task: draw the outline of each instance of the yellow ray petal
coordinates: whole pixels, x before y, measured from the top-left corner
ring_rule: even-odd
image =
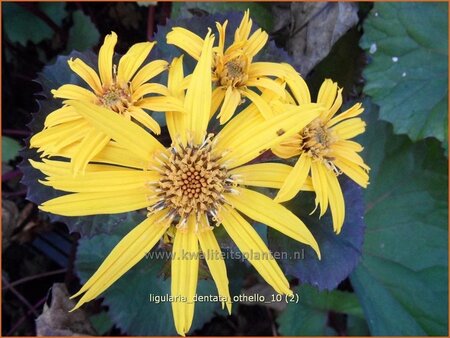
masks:
[[[152,97],[147,97],[140,100],[136,105],[139,107],[147,109],[154,111],[163,112],[173,111],[174,112],[186,112],[185,108],[182,101],[175,97],[169,96],[154,96]]]
[[[322,162],[313,161],[311,164],[311,174],[314,190],[316,194],[315,202],[317,207],[320,203],[320,217],[323,216],[327,209],[328,205],[328,192],[329,188],[328,186],[328,182],[326,178],[326,171],[328,170]]]
[[[52,161],[44,158],[42,162],[38,162],[31,159],[28,160],[32,167],[39,170],[47,176],[54,175],[70,175],[72,174],[71,167],[69,162],[56,161]],[[60,167],[59,164],[63,164]]]
[[[286,67],[288,74],[286,77],[286,81],[294,96],[298,104],[311,103],[311,99],[310,94],[308,87],[306,83],[299,73],[290,65],[286,64],[285,68]]]
[[[168,78],[168,88],[172,96],[176,97],[177,99],[184,100],[184,90],[181,85],[184,78],[183,63],[183,55],[178,58],[174,58],[170,66]],[[186,114],[181,114],[178,112],[166,111],[166,121],[168,129],[170,135],[172,140],[177,140],[177,138],[181,138],[181,141],[186,145],[185,125],[186,127]]]
[[[247,40],[251,30],[252,25],[252,21],[250,18],[249,10],[246,10],[239,26],[235,32],[235,42],[244,41],[242,40]]]
[[[247,55],[251,58],[253,58],[265,45],[268,39],[268,34],[265,32],[260,28],[254,32],[250,37],[245,45],[244,50]]]
[[[184,132],[192,132],[194,144],[200,144],[206,133],[207,126],[209,122],[211,107],[211,75],[212,53],[212,47],[214,42],[214,38],[209,31],[205,38],[205,41],[200,58],[193,72],[189,86],[187,90],[184,105],[189,114],[187,128],[189,129]]]
[[[224,51],[225,41],[226,33],[226,29],[228,22],[228,20],[226,20],[223,24],[223,25],[217,22],[216,21],[216,26],[219,36],[219,43],[217,49],[217,51],[219,55],[223,55]]]
[[[340,148],[344,148],[348,150],[348,151],[361,152],[364,148],[358,143],[354,141],[348,140],[340,140],[332,144],[332,148],[336,146],[336,145]]]
[[[64,162],[60,160],[56,161],[50,160],[44,158],[41,162],[34,161],[29,159],[30,164],[35,168],[39,170],[47,176],[61,177],[62,176],[73,176],[72,167],[70,162]],[[131,169],[122,167],[100,164],[88,164],[86,167],[86,173],[106,171],[128,171]]]
[[[363,188],[366,188],[369,183],[369,177],[366,171],[363,169],[358,165],[348,161],[343,158],[336,158],[333,163],[349,177]]]
[[[81,192],[85,193],[92,192],[113,192],[123,190],[139,190],[158,180],[159,176],[158,172],[152,171],[120,170],[106,171],[106,167],[104,171],[91,172],[87,172],[83,175],[77,176],[57,176],[49,177],[46,181],[40,182],[45,185],[50,186],[56,189],[69,192]]]
[[[236,178],[240,184],[254,186],[273,188],[281,188],[286,178],[292,170],[292,167],[288,165],[279,163],[262,163],[258,164],[254,164],[242,166],[234,169],[229,172],[232,176]]]
[[[153,132],[158,135],[161,133],[161,129],[157,121],[152,117],[144,111],[138,107],[133,106],[128,109],[128,110],[132,117],[135,119],[144,126],[149,129]]]
[[[344,139],[349,139],[363,133],[365,130],[366,123],[362,120],[359,118],[350,118],[350,119],[340,122],[340,123],[333,126],[331,130],[336,133],[339,138]]]
[[[221,61],[224,64],[231,60],[232,60],[238,57],[243,57],[247,59],[249,64],[251,60],[248,57],[243,51],[244,48],[247,41],[241,41],[237,42],[235,41],[234,43],[227,48]]]
[[[321,117],[323,121],[327,121],[333,117],[339,109],[341,106],[343,101],[342,94],[343,89],[342,88],[337,90],[336,98],[333,104],[329,109],[329,110],[324,112]]]
[[[82,115],[96,128],[102,131],[120,144],[145,160],[151,159],[150,158],[156,150],[163,150],[164,148],[158,141],[143,129],[138,126],[133,122],[129,121],[108,109],[84,102],[70,101],[66,101],[66,103],[74,107],[80,115]]]
[[[188,74],[187,76],[182,79],[181,84],[181,88],[185,90],[187,90],[187,89],[189,86],[192,78],[192,74]]]
[[[222,309],[226,303],[229,314],[231,314],[231,297],[229,291],[229,285],[225,263],[222,256],[222,252],[212,230],[209,229],[197,232],[197,236],[202,251],[213,279],[217,288],[219,296],[227,300],[226,302],[222,302]],[[206,217],[202,217],[203,227],[208,227],[208,222]]]
[[[56,156],[66,147],[73,145],[79,145],[86,136],[90,128],[87,124],[80,124],[79,127],[85,126],[85,128],[80,130],[80,129],[76,130],[72,133],[67,133],[67,137],[56,140],[54,142],[48,143],[39,148],[38,151],[43,150],[43,155]],[[71,157],[75,156],[77,148],[73,153]]]
[[[271,118],[275,115],[274,114],[271,108],[268,103],[259,95],[253,91],[247,88],[246,89],[241,91],[241,94],[245,96],[251,100],[256,106],[259,111],[266,120]]]
[[[51,153],[68,144],[67,142],[73,142],[85,136],[89,129],[89,125],[86,121],[82,120],[75,120],[46,129],[34,135],[30,140],[30,147],[35,148],[43,148],[47,152]]]
[[[197,286],[199,261],[198,240],[194,230],[195,226],[195,218],[191,216],[188,222],[188,230],[177,230],[175,237],[172,252],[171,281],[171,295],[176,299],[172,303],[172,307],[175,325],[177,333],[184,336],[189,330],[191,326],[195,307],[194,298]]]
[[[109,214],[133,211],[148,207],[151,203],[147,198],[145,189],[135,189],[133,190],[125,190],[114,192],[78,193],[70,194],[55,198],[45,202],[39,207],[41,210],[64,216],[81,216],[101,214]]]
[[[93,158],[93,162],[105,163],[115,165],[141,169],[144,168],[149,168],[149,164],[154,160],[152,159],[143,159],[131,152],[125,148],[120,146],[115,142],[112,141],[107,145]],[[67,146],[52,155],[64,157],[72,158],[79,144],[79,142]]]
[[[183,62],[184,57],[182,56],[174,58],[171,64],[169,69],[168,80],[168,87],[169,91],[172,95],[180,100],[184,98],[185,90],[186,89],[182,84],[185,79],[184,75]]]
[[[235,210],[228,206],[224,206],[221,215],[224,228],[243,254],[263,278],[269,284],[274,288],[276,292],[283,294],[293,294],[289,287],[289,283],[267,247],[258,234],[248,222]]]
[[[240,188],[238,197],[229,193],[226,197],[230,204],[249,217],[270,227],[300,242],[308,245],[312,247],[320,259],[320,252],[318,244],[309,230],[303,222],[299,218],[286,208],[264,195],[248,189]]]
[[[113,63],[114,49],[117,42],[117,36],[115,32],[110,32],[112,33],[105,37],[104,42],[102,46],[99,51],[98,62],[98,66],[100,78],[103,85],[107,86],[111,85],[112,81],[112,73]]]
[[[102,91],[102,87],[100,79],[95,71],[89,66],[85,62],[78,58],[74,60],[71,58],[68,62],[69,67],[85,81],[94,91],[98,96]]]
[[[236,145],[240,145],[243,141],[248,140],[248,135],[251,135],[266,131],[268,125],[272,125],[288,118],[298,119],[303,120],[305,117],[307,121],[320,115],[319,114],[324,109],[315,103],[302,105],[301,107],[294,105],[286,105],[284,111],[279,113],[271,119],[264,119],[259,112],[258,108],[253,104],[250,105],[229,122],[222,130],[220,134],[221,139],[219,144],[227,144],[228,148],[232,148]],[[282,127],[274,128],[277,135],[282,137],[277,138],[274,144],[279,144],[299,133],[305,122],[299,122],[301,123],[297,126],[290,125],[290,127],[295,127],[287,133],[287,129],[283,129]],[[225,143],[224,135],[228,136]]]
[[[285,180],[283,185],[277,195],[274,201],[281,202],[288,201],[294,197],[301,189],[304,185],[307,177],[309,173],[311,165],[311,157],[305,153],[302,153],[301,155]]]
[[[303,191],[314,191],[314,190],[311,177],[309,176],[308,176],[302,188],[300,189]]]
[[[270,90],[282,99],[285,97],[285,89],[284,85],[278,83],[278,82],[266,77],[261,77],[251,78],[251,77],[247,80],[246,85],[248,86],[252,86],[260,88],[264,88]]]
[[[319,103],[323,104],[326,109],[329,110],[333,105],[335,101],[338,90],[338,88],[337,83],[336,83],[329,79],[326,79],[322,84],[319,90],[317,101],[317,103]]]
[[[362,107],[361,103],[357,103],[344,112],[332,118],[325,126],[330,127],[346,119],[350,118],[355,117],[361,114],[364,110]]]
[[[273,111],[275,115],[281,114],[287,111],[288,110],[290,110],[290,107],[295,106],[299,106],[294,102],[296,101],[291,101],[295,103],[289,103],[283,102],[276,98],[272,101],[270,103],[272,110]],[[291,100],[288,97],[290,94],[286,91],[285,99],[283,101]]]
[[[111,142],[93,158],[93,162],[97,162],[111,164],[135,168],[145,169],[149,168],[149,164],[154,160],[152,159],[143,159],[131,152],[125,148],[120,146],[115,142]]]
[[[138,101],[143,97],[148,94],[158,94],[166,96],[170,96],[170,93],[166,86],[156,83],[146,83],[141,85],[131,94],[133,102],[134,101]]]
[[[280,78],[285,78],[289,71],[286,63],[261,62],[253,62],[249,67],[248,74],[249,78],[256,78],[266,76],[274,76]]]
[[[320,107],[313,105],[303,105],[300,107],[294,107],[293,110],[276,116],[261,123],[244,128],[239,128],[237,137],[232,140],[228,140],[226,145],[220,137],[221,133],[219,133],[218,141],[216,145],[217,149],[228,149],[231,151],[221,159],[222,163],[230,161],[229,167],[232,168],[239,166],[255,158],[262,152],[269,149],[273,146],[280,143],[296,133],[318,116],[321,111]],[[230,125],[228,123],[224,130]]]
[[[287,159],[291,157],[299,155],[302,152],[300,148],[301,141],[301,137],[299,133],[296,133],[291,137],[285,140],[279,144],[274,147],[271,148],[272,152],[277,156],[281,158]]]
[[[91,128],[82,140],[77,150],[71,160],[73,171],[75,174],[79,173],[83,173],[89,161],[90,161],[109,143],[110,137],[102,132],[93,128]]]
[[[340,140],[332,145],[331,148],[332,151],[331,156],[338,158],[342,158],[357,165],[361,167],[367,171],[370,169],[364,162],[361,156],[356,153],[351,147],[352,147],[351,141],[345,140]],[[362,151],[362,148],[360,145],[355,142],[355,144],[359,146]]]
[[[98,269],[76,294],[70,298],[76,297],[85,292],[86,292],[76,305],[71,311],[75,310],[85,303],[95,298],[99,295],[136,264],[151,250],[161,237],[167,228],[167,224],[158,222],[166,212],[161,212],[151,216],[139,224],[124,237],[114,248],[105,259]]]
[[[231,145],[234,143],[234,139],[239,138],[241,134],[242,130],[248,129],[250,133],[253,133],[252,127],[257,124],[262,123],[265,121],[255,104],[252,103],[243,110],[229,121],[225,127],[220,131],[220,135],[221,143]],[[274,99],[275,95],[269,90],[266,90],[262,92],[261,98],[265,101],[270,102]],[[289,110],[291,108],[287,108],[285,112]]]
[[[232,145],[234,141],[240,134],[242,129],[250,128],[253,125],[258,124],[264,122],[264,119],[254,104],[251,104],[248,106],[238,114],[231,119],[219,133],[216,138],[220,139],[220,143],[224,145]]]
[[[271,151],[278,157],[285,159],[287,159],[298,155],[302,153],[298,146],[291,146],[289,147],[281,145],[277,145],[277,146],[271,148]]]
[[[329,193],[328,195],[329,201],[329,205],[331,210],[333,222],[333,228],[336,233],[339,234],[342,228],[344,222],[345,216],[345,204],[344,199],[340,185],[338,180],[334,172],[330,171],[326,171],[326,176],[328,184],[329,190],[328,188]]]
[[[285,102],[288,104],[293,104],[293,105],[297,104],[295,99],[294,99],[293,95],[291,95],[289,91],[286,90],[285,95]]]
[[[155,42],[143,42],[135,44],[130,48],[126,54],[122,56],[119,62],[117,74],[117,79],[120,84],[124,84],[128,83],[147,57],[155,44]]]
[[[150,62],[142,67],[136,74],[133,78],[131,82],[131,88],[134,90],[138,89],[142,84],[148,81],[161,73],[168,68],[168,62],[164,60],[156,60]]]
[[[57,98],[70,99],[84,101],[94,103],[98,100],[96,96],[93,92],[79,86],[70,84],[67,84],[62,86],[55,90],[51,91],[54,97]]]
[[[212,100],[211,106],[210,119],[215,114],[217,110],[224,100],[227,90],[223,87],[218,87],[213,90],[211,101]]]
[[[46,128],[56,126],[56,125],[64,123],[73,121],[79,119],[81,119],[81,116],[77,113],[73,107],[68,106],[64,106],[52,112],[46,117],[44,125]]]
[[[168,44],[172,44],[182,49],[183,50],[195,59],[199,61],[202,51],[203,41],[200,37],[188,30],[180,27],[174,27],[166,36]]]
[[[224,124],[232,117],[241,101],[241,95],[238,89],[229,86],[226,91],[222,106],[220,111],[217,117],[218,118],[220,119],[220,124]]]

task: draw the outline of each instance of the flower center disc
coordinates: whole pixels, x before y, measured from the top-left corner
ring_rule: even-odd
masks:
[[[300,149],[304,152],[308,152],[311,156],[315,158],[320,159],[326,158],[329,152],[331,144],[334,143],[334,139],[327,128],[322,124],[320,120],[316,119],[303,129],[301,133],[301,138]]]
[[[237,57],[225,63],[223,70],[219,75],[220,81],[221,86],[232,86],[236,87],[244,85],[248,78],[247,72],[246,71],[247,67],[247,63],[244,57]]]
[[[209,214],[215,219],[217,218],[218,210],[225,201],[223,194],[231,189],[232,185],[232,180],[228,176],[226,168],[218,163],[220,158],[212,154],[212,145],[209,137],[201,146],[190,145],[183,147],[172,147],[170,157],[164,161],[162,177],[158,183],[158,196],[165,207],[171,209],[172,216],[180,216],[180,221],[178,227],[183,227],[191,214],[195,214],[198,221],[202,214]]]
[[[109,88],[104,89],[104,93],[102,95],[98,96],[99,104],[118,113],[123,113],[132,103],[130,94],[127,88],[123,88],[116,84],[112,84]]]

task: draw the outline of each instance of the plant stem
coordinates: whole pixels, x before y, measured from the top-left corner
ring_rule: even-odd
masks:
[[[9,135],[26,136],[30,135],[32,133],[29,131],[21,130],[9,129],[5,129],[1,132],[4,134]]]
[[[21,279],[14,281],[3,287],[3,291],[5,291],[12,287],[37,279],[46,277],[63,273],[67,271],[67,270],[68,269],[64,268],[62,269],[56,270],[43,273],[31,276],[25,277]]]
[[[11,289],[10,290],[31,312],[32,313],[36,316],[38,316],[39,315],[35,308],[30,304],[26,298],[13,287],[10,284],[4,277],[5,276],[2,276],[2,280],[3,284],[5,284],[7,288]]]
[[[20,326],[32,312],[30,311],[29,311],[17,321],[8,332],[6,335],[7,336],[12,336],[12,335]],[[35,310],[43,304],[44,304],[47,298],[47,296],[46,296],[40,300],[31,307]]]

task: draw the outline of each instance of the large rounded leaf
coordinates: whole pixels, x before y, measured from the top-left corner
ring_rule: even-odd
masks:
[[[330,335],[335,336],[339,334],[334,329],[329,326],[329,312],[346,314],[350,323],[350,319],[363,321],[363,311],[355,294],[337,290],[320,292],[316,289],[308,285],[304,285],[295,290],[299,297],[299,302],[292,301],[288,303],[287,307],[277,319],[279,326],[279,330],[282,335],[289,336],[323,336]]]
[[[351,277],[352,284],[362,304],[372,335],[448,335],[448,191],[447,162],[436,140],[422,141],[414,145],[406,137],[393,135],[391,126],[383,122],[376,121],[376,113],[367,123],[371,126],[363,139],[368,155],[368,164],[372,167],[371,184],[365,195],[367,207],[365,217],[367,225],[362,261]]]
[[[363,73],[367,80],[364,91],[372,97],[374,102],[380,106],[380,118],[393,123],[395,134],[406,134],[414,141],[431,136],[435,137],[447,147],[448,70],[448,3],[411,3],[405,2],[399,3],[391,2],[387,3],[377,2],[364,25],[364,34],[360,46],[367,51],[371,61]]]

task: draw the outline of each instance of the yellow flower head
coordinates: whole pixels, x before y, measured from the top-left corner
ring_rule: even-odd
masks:
[[[40,209],[56,214],[72,216],[118,213],[147,208],[149,216],[121,240],[94,274],[73,297],[82,296],[75,308],[97,297],[140,260],[162,239],[173,238],[171,280],[172,306],[176,330],[181,336],[189,331],[194,315],[194,298],[197,285],[200,249],[203,253],[224,305],[231,311],[231,305],[226,268],[219,245],[214,235],[214,225],[223,227],[242,252],[248,254],[248,260],[268,283],[279,293],[290,294],[289,283],[264,242],[243,215],[265,224],[300,242],[310,245],[320,257],[317,243],[304,223],[291,212],[268,197],[247,187],[252,186],[279,188],[292,168],[286,165],[274,163],[247,164],[263,152],[295,134],[301,128],[316,119],[322,109],[313,104],[306,104],[255,125],[251,119],[235,124],[230,122],[217,135],[207,134],[212,102],[211,69],[214,37],[208,33],[187,90],[183,89],[183,71],[182,58],[175,58],[170,67],[168,89],[172,95],[183,102],[185,113],[167,111],[167,124],[172,140],[172,147],[166,148],[151,135],[137,125],[123,119],[112,111],[89,102],[70,100],[65,103],[72,106],[93,126],[116,141],[107,145],[93,160],[104,164],[87,164],[85,176],[72,177],[69,163],[53,161],[31,162],[48,177],[42,183],[71,193],[42,203]],[[278,130],[284,130],[283,134],[276,136]],[[248,110],[258,112],[253,105]]]
[[[98,65],[99,75],[81,59],[68,60],[69,67],[89,85],[90,90],[71,84],[66,84],[57,89],[52,91],[55,98],[60,98],[95,104],[108,109],[126,118],[131,119],[158,134],[160,133],[160,125],[142,109],[161,111],[168,109],[180,108],[181,103],[163,96],[144,97],[149,94],[158,94],[167,95],[167,88],[161,84],[147,82],[166,69],[168,65],[166,61],[158,60],[151,62],[140,68],[155,44],[154,42],[144,42],[133,45],[125,55],[121,57],[118,66],[113,64],[114,48],[117,42],[117,36],[114,32],[105,37],[104,43],[100,49],[98,59]],[[73,106],[67,104],[46,116],[45,129],[31,138],[31,147],[36,147],[46,155],[58,155],[67,156],[66,147],[78,143],[79,147],[71,155],[74,172],[83,171],[87,163],[110,141],[110,137],[91,126]]]
[[[268,34],[260,29],[251,34],[252,22],[247,9],[241,22],[234,35],[234,42],[225,50],[225,34],[228,20],[222,24],[216,23],[219,39],[218,45],[213,49],[212,72],[212,80],[215,87],[213,94],[213,102],[211,110],[211,114],[215,113],[218,107],[222,104],[218,117],[222,125],[232,117],[238,106],[245,96],[256,105],[263,116],[269,118],[271,110],[267,103],[261,99],[260,95],[248,87],[254,87],[268,89],[284,97],[283,87],[268,76],[285,77],[286,70],[283,64],[268,62],[253,62],[253,58],[265,45],[268,39]],[[176,26],[167,36],[167,43],[173,44],[182,49],[198,61],[204,41],[200,37],[186,29]]]
[[[345,207],[343,195],[338,181],[337,176],[344,173],[362,187],[367,187],[369,178],[367,173],[369,168],[358,154],[364,149],[359,143],[349,140],[365,131],[365,122],[358,117],[364,110],[359,102],[341,114],[336,115],[342,104],[342,89],[338,88],[337,83],[327,79],[323,83],[319,91],[317,103],[322,105],[325,109],[317,118],[312,121],[298,133],[271,149],[276,155],[282,158],[288,158],[300,155],[296,163],[274,200],[281,202],[291,199],[301,190],[308,176],[311,175],[313,187],[316,194],[316,206],[320,205],[322,217],[329,205],[333,219],[333,228],[338,234],[341,230],[345,216]],[[291,76],[287,80],[293,96],[292,100],[301,105],[311,102],[309,91],[303,79],[293,70]]]

